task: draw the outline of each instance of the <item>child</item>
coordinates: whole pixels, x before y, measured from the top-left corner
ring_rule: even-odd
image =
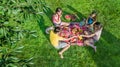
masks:
[[[97,18],[97,14],[94,10],[87,19],[86,22],[86,24],[91,25],[93,25],[97,20],[96,16]]]
[[[93,31],[93,26],[96,22],[97,20],[96,15],[97,17],[97,14],[94,10],[87,19],[86,22],[86,23],[89,28],[89,29],[92,33],[94,30]]]
[[[103,29],[101,24],[99,23],[101,22],[97,22],[94,24],[94,28],[95,32],[94,33],[89,35],[86,31],[86,35],[80,35],[83,37],[87,39],[84,40],[84,44],[92,47],[92,49],[93,47],[96,53],[96,46],[94,46],[94,42],[98,41],[100,38],[102,30]]]
[[[64,25],[68,26],[70,24],[68,23],[62,22],[61,19],[62,13],[62,9],[58,7],[57,9],[56,7],[56,12],[52,17],[52,21],[54,25],[55,26]]]

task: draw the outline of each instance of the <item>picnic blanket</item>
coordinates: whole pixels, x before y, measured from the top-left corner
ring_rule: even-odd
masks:
[[[63,37],[64,38],[69,38],[73,36],[75,36],[82,35],[83,33],[86,29],[86,27],[78,25],[80,24],[76,22],[77,23],[72,23],[68,26],[62,26],[64,25],[60,26],[61,30],[59,34],[59,36]],[[74,38],[68,41],[68,42],[73,43],[75,43],[79,46],[83,46],[83,38],[80,36],[78,38]]]

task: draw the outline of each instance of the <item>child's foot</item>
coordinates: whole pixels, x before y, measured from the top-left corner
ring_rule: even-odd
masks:
[[[94,48],[95,53],[97,50],[96,49],[96,45]]]
[[[60,58],[63,59],[64,58],[62,54],[62,53],[59,52]]]

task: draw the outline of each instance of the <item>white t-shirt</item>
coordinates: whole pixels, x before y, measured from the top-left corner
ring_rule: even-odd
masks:
[[[102,32],[102,28],[98,31],[97,30],[94,34],[96,35],[93,37],[97,42],[99,40]]]

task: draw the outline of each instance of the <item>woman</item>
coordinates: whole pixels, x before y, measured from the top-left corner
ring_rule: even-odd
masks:
[[[70,38],[64,38],[59,36],[60,30],[61,32],[60,27],[55,27],[55,29],[50,31],[50,41],[53,46],[57,49],[63,49],[59,52],[60,58],[64,58],[63,55],[64,52],[69,49],[70,45],[69,43],[66,43],[73,38],[75,38],[75,36]]]
[[[94,28],[95,32],[94,33],[89,35],[86,31],[86,34],[84,35],[80,35],[85,38],[84,43],[84,45],[87,45],[93,48],[95,51],[96,53],[96,46],[94,46],[94,43],[98,41],[100,38],[102,31],[103,28],[101,24],[99,23],[101,22],[97,22],[94,24]]]

